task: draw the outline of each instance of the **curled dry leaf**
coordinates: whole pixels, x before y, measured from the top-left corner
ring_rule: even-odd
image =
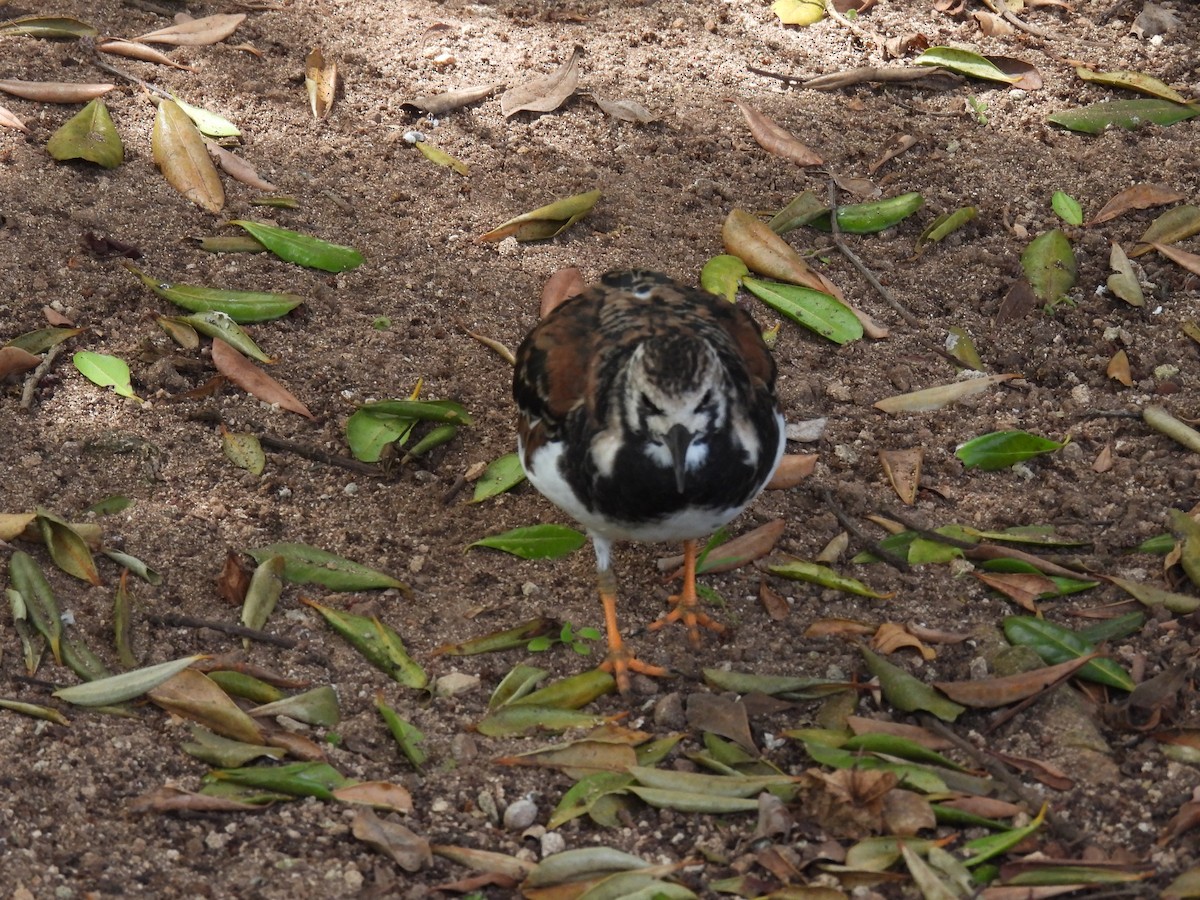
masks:
[[[332,110],[337,88],[337,64],[326,60],[320,48],[314,48],[306,57],[305,85],[313,115],[319,121],[325,119]]]
[[[237,28],[246,18],[246,14],[217,14],[187,21],[142,35],[134,39],[139,42],[189,46],[204,46],[217,43],[232,35]]]
[[[975,708],[995,708],[1015,703],[1049,689],[1072,675],[1098,655],[1091,653],[1059,664],[1009,676],[960,682],[935,681],[934,686],[959,704]]]
[[[802,166],[822,165],[823,159],[788,131],[772,119],[739,99],[733,99],[735,104],[743,114],[752,135],[762,148],[770,153],[790,160]]]
[[[918,488],[923,457],[923,449],[918,447],[902,450],[879,450],[879,458],[885,473],[898,497],[907,505],[914,505]]]
[[[1113,466],[1113,451],[1111,442],[1106,444],[1097,455],[1092,465],[1093,471],[1102,474],[1111,470]]]
[[[758,597],[760,605],[770,618],[774,621],[782,621],[788,618],[791,611],[786,599],[781,594],[770,587],[766,582],[762,581],[759,586]]]
[[[502,86],[502,83],[491,83],[441,93],[417,96],[413,100],[405,102],[401,105],[414,107],[434,116],[439,116],[458,108],[474,103],[489,96]]]
[[[1114,241],[1111,247],[1109,263],[1113,273],[1108,276],[1106,283],[1109,290],[1117,297],[1135,307],[1142,307],[1146,303],[1138,276],[1126,254],[1119,244]]]
[[[211,140],[205,140],[205,145],[210,155],[216,161],[220,168],[233,178],[258,190],[272,192],[277,190],[277,186],[260,176],[254,167],[240,157]]]
[[[901,134],[893,137],[888,143],[882,156],[868,168],[869,174],[874,175],[876,171],[889,161],[902,154],[917,144],[917,138],[910,134]]]
[[[41,361],[41,357],[14,346],[0,347],[0,381],[10,375],[28,371],[37,367]]]
[[[0,90],[21,98],[40,102],[59,103],[72,103],[87,102],[100,96],[115,88],[114,84],[104,83],[33,82],[15,79],[0,80]]]
[[[554,272],[547,280],[542,291],[539,314],[543,318],[567,300],[583,292],[586,286],[579,269],[575,267],[564,267]]]
[[[1110,360],[1106,368],[1106,375],[1127,387],[1133,386],[1130,364],[1126,351],[1122,349],[1116,352]]]
[[[727,216],[722,229],[723,244],[728,253],[742,259],[749,269],[772,278],[797,284],[841,298],[840,292],[804,262],[796,251],[756,216],[735,207]]]
[[[785,520],[778,518],[709,550],[697,569],[698,573],[714,573],[730,571],[760,559],[773,551],[786,526]],[[674,571],[683,563],[682,555],[660,559],[657,564],[661,571]],[[675,572],[672,577],[678,576],[682,572]]]
[[[1110,199],[1098,213],[1084,225],[1089,226],[1106,222],[1131,210],[1138,210],[1171,203],[1183,199],[1186,195],[1163,184],[1140,183],[1122,191]]]
[[[218,371],[239,387],[266,403],[279,405],[283,409],[296,413],[311,419],[313,415],[304,404],[268,374],[254,365],[226,342],[218,338],[213,338],[212,359]]]
[[[903,648],[910,647],[916,650],[926,662],[936,658],[936,651],[927,646],[902,625],[895,623],[883,623],[878,628],[869,643],[872,649],[884,654],[889,655]]]
[[[796,486],[813,473],[818,458],[818,454],[784,454],[776,471],[767,484],[765,489],[774,490],[785,490]]]
[[[1157,242],[1152,242],[1151,246],[1160,254],[1193,274],[1200,275],[1200,255],[1191,253]]]
[[[980,10],[972,13],[983,35],[989,37],[1003,37],[1011,35],[1014,31],[1014,26],[995,13]]]
[[[352,824],[352,832],[355,838],[389,857],[405,871],[415,872],[432,863],[432,855],[428,841],[401,824],[381,819],[368,809],[356,814]]]
[[[578,83],[578,64],[582,54],[582,48],[576,46],[568,59],[555,71],[510,88],[501,97],[501,110],[504,117],[509,117],[521,111],[550,112],[557,108],[574,93]]]
[[[658,121],[661,117],[655,115],[638,102],[631,100],[607,100],[593,94],[592,99],[605,114],[618,120],[645,124]]]
[[[1015,373],[976,377],[961,381],[936,386],[887,398],[874,404],[875,408],[888,413],[920,412],[936,410],[964,398],[976,395],[1001,382],[1018,377]]]
[[[170,185],[189,200],[209,212],[216,213],[223,208],[225,198],[219,175],[205,148],[204,140],[190,119],[177,104],[169,100],[163,100],[158,107],[152,133],[152,149],[155,162]]]
[[[138,60],[167,66],[195,73],[195,68],[176,62],[161,51],[142,43],[120,40],[109,40],[97,45],[97,49],[102,52]]]
[[[0,106],[0,127],[5,127],[15,129],[27,133],[29,130],[21,120],[7,108]]]

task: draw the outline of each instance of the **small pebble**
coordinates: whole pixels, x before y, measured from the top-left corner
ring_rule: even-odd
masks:
[[[550,831],[543,835],[540,840],[540,844],[541,854],[543,858],[562,852],[566,849],[565,838],[557,831]]]
[[[517,800],[510,804],[504,811],[503,822],[505,829],[512,831],[522,831],[532,825],[536,819],[538,810],[536,803],[526,797]]]

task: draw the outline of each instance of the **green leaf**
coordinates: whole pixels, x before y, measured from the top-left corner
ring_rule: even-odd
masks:
[[[1055,212],[1066,224],[1074,226],[1082,225],[1083,215],[1081,206],[1074,198],[1061,191],[1055,191],[1052,197],[1052,207]]]
[[[330,626],[360,652],[366,660],[400,684],[417,689],[424,688],[428,682],[427,674],[408,654],[401,638],[394,630],[377,618],[346,613],[302,598],[302,602],[319,612]]]
[[[286,581],[297,584],[318,584],[334,591],[353,591],[375,589],[396,588],[408,593],[409,588],[403,583],[388,575],[310,545],[297,543],[275,543],[264,547],[250,550],[248,554],[261,564],[276,554],[283,557],[285,562],[283,576]]]
[[[940,215],[921,233],[916,242],[916,249],[920,250],[929,244],[939,242],[947,236],[960,229],[977,216],[978,210],[973,206],[965,206],[951,212]]]
[[[88,545],[69,523],[40,507],[37,510],[37,522],[43,539],[55,564],[65,572],[94,586],[101,585],[101,580]]]
[[[948,699],[931,687],[864,647],[859,647],[869,670],[878,679],[885,698],[889,703],[906,712],[921,710],[926,711],[945,721],[953,721],[964,711],[964,707]]]
[[[394,443],[404,445],[418,421],[413,418],[404,418],[360,408],[348,418],[346,426],[347,441],[355,458],[365,462],[378,462],[387,446]]]
[[[1107,101],[1080,108],[1066,110],[1048,116],[1047,121],[1073,131],[1098,135],[1110,127],[1117,127],[1132,131],[1148,123],[1163,126],[1168,126],[1200,114],[1200,104],[1181,104],[1159,99]]]
[[[140,402],[140,398],[133,392],[129,367],[123,360],[113,356],[87,351],[76,352],[72,359],[77,370],[89,380],[102,387],[113,387],[117,394]]]
[[[473,419],[461,404],[450,400],[419,401],[415,400],[381,400],[362,404],[359,408],[373,413],[457,425],[473,425]]]
[[[38,38],[53,39],[74,39],[98,36],[98,31],[92,26],[75,18],[67,17],[41,16],[29,16],[11,20],[0,25],[0,35],[20,35]]]
[[[743,283],[746,288],[770,307],[801,325],[840,345],[861,338],[863,333],[862,324],[850,309],[831,295],[805,287],[744,277]]]
[[[1014,645],[1031,647],[1047,663],[1053,665],[1069,661],[1096,652],[1096,646],[1073,631],[1046,620],[1027,616],[1009,616],[1004,619],[1003,627],[1006,638]],[[1126,691],[1132,691],[1135,686],[1133,679],[1124,669],[1110,659],[1092,659],[1077,672],[1079,677]]]
[[[311,268],[336,273],[356,268],[364,262],[362,255],[352,247],[331,243],[315,237],[275,226],[246,220],[235,220],[230,223],[241,227],[273,253],[283,260]]]
[[[847,233],[866,234],[878,232],[893,226],[918,211],[925,203],[921,193],[911,192],[894,197],[857,204],[841,206],[837,207],[837,219],[839,230]],[[810,221],[811,226],[822,231],[831,231],[830,214],[824,213]]]
[[[774,0],[771,6],[771,10],[778,18],[782,24],[788,25],[805,26],[813,24],[825,16],[825,0]]]
[[[1040,235],[1030,242],[1021,256],[1022,268],[1032,287],[1035,295],[1046,304],[1055,304],[1075,286],[1077,275],[1077,263],[1069,241],[1062,231],[1054,229]]]
[[[189,104],[172,94],[172,99],[203,135],[213,138],[237,138],[242,134],[239,128],[230,121],[219,115],[202,108]]]
[[[526,477],[517,452],[504,455],[489,463],[484,473],[475,484],[472,502],[478,503],[509,490],[524,481]]]
[[[228,769],[216,769],[205,776],[205,781],[227,781],[241,786],[279,792],[295,796],[310,796],[327,801],[335,799],[332,791],[342,787],[352,785],[354,781],[343,776],[325,762],[301,762],[282,766],[258,766]]]
[[[739,257],[723,254],[709,259],[703,267],[700,276],[700,284],[703,289],[715,295],[734,303],[741,279],[749,274],[749,269]]]
[[[33,354],[39,354],[64,341],[83,332],[83,328],[47,327],[20,335],[2,345],[6,347],[13,346]]]
[[[586,542],[586,535],[569,527],[555,524],[547,524],[517,528],[497,535],[489,536],[472,543],[469,547],[482,547],[500,550],[525,559],[554,559],[568,555],[581,547]]]
[[[1059,442],[1018,430],[991,432],[960,445],[955,454],[967,468],[977,467],[987,471],[1003,469],[1041,454],[1055,451],[1064,447],[1067,441]]]
[[[117,704],[134,698],[154,689],[172,677],[205,657],[201,655],[193,655],[74,686],[53,691],[53,696],[65,702],[83,706],[101,706]]]
[[[794,560],[783,564],[767,566],[769,572],[780,577],[812,583],[860,596],[876,599],[889,599],[895,593],[878,593],[857,579],[839,574],[824,564],[799,560]]]
[[[425,141],[416,141],[416,147],[427,159],[437,165],[450,168],[457,173],[464,176],[469,176],[469,166],[447,152]]]
[[[244,355],[264,363],[274,362],[232,318],[223,312],[212,310],[183,316],[170,317],[169,322],[186,325],[207,336],[223,340]]]
[[[511,235],[518,241],[527,241],[547,239],[555,236],[574,224],[591,210],[601,197],[601,191],[594,190],[558,200],[530,212],[518,216],[476,238],[480,242],[500,241]]]
[[[382,694],[376,694],[376,708],[387,725],[403,754],[416,769],[420,770],[427,759],[427,754],[418,745],[425,740],[424,734],[418,729],[402,717],[384,701]]]
[[[1083,66],[1077,66],[1075,70],[1077,77],[1085,81],[1111,87],[1126,89],[1178,104],[1188,104],[1187,99],[1158,79],[1140,72],[1118,71],[1102,73],[1094,71]]]
[[[47,150],[53,158],[59,161],[74,159],[84,159],[108,169],[116,168],[123,160],[123,146],[103,100],[98,98],[91,101],[78,113],[61,126],[48,141]]]
[[[261,475],[265,467],[265,455],[258,437],[250,433],[239,433],[223,431],[221,436],[223,449],[227,457],[237,466],[250,472],[255,475]]]
[[[1016,76],[1008,75],[986,58],[973,52],[956,48],[940,46],[929,48],[914,61],[915,65],[939,66],[970,78],[1012,84],[1019,80]]]
[[[122,495],[111,495],[87,507],[84,511],[86,513],[93,513],[97,515],[108,515],[122,511],[132,505],[134,501],[130,498]]]
[[[829,210],[825,203],[811,191],[806,190],[795,197],[768,222],[769,228],[777,234],[782,235],[798,227],[808,224],[823,215],[827,214]]]
[[[172,284],[160,281],[127,262],[122,262],[124,266],[157,295],[190,312],[217,311],[229,316],[235,322],[242,324],[265,321],[279,318],[304,302],[304,298],[293,294],[223,289],[183,284]]]

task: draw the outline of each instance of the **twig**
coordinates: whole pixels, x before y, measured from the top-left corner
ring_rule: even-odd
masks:
[[[137,84],[145,89],[166,99],[172,99],[171,94],[155,85],[110,64],[100,58],[99,53],[93,46],[93,63],[101,69],[119,77]]]
[[[829,198],[831,230],[833,243],[838,250],[871,285],[888,305],[910,326],[919,327],[922,323],[898,301],[891,294],[878,280],[871,271],[848,247],[843,240],[837,220],[837,189],[835,181],[831,175],[829,185]]]
[[[1008,7],[1005,0],[985,0],[985,3],[989,6],[1017,29],[1030,35],[1047,41],[1071,41],[1092,46],[1106,46],[1102,43],[1083,38],[1079,38],[1045,30],[1027,23],[1014,14]]]
[[[829,489],[822,489],[821,493],[824,501],[843,527],[848,531],[871,553],[901,571],[909,571],[910,567],[907,561],[883,547],[864,533],[856,521],[852,520],[834,499],[832,493]]]
[[[292,453],[312,461],[346,469],[359,474],[383,478],[385,471],[379,465],[363,462],[354,458],[335,453],[330,453],[312,445],[299,443],[269,435],[258,435],[260,443],[268,449]]]
[[[1011,773],[1005,765],[981,751],[973,744],[957,734],[934,716],[925,714],[919,717],[923,726],[951,743],[962,752],[966,754],[979,766],[985,769],[995,779],[1001,783],[1027,806],[1031,813],[1043,805],[1042,799],[1031,794],[1016,776]],[[1046,820],[1053,830],[1070,843],[1077,843],[1082,837],[1078,829],[1063,820],[1052,811],[1047,810]]]
[[[878,49],[883,51],[886,47],[886,40],[878,34],[867,31],[845,17],[842,13],[838,11],[834,3],[826,3],[825,8],[829,17],[848,29],[855,35],[865,42],[871,43]]]
[[[294,639],[273,635],[263,631],[228,622],[198,618],[176,614],[166,614],[162,615],[151,615],[147,617],[150,622],[170,627],[201,628],[208,628],[234,636],[245,638],[290,649],[295,648],[299,643]]]
[[[39,383],[53,364],[56,358],[64,349],[64,344],[57,344],[48,350],[47,354],[26,380],[23,388],[20,406],[27,411],[31,409],[33,401],[33,396]]]

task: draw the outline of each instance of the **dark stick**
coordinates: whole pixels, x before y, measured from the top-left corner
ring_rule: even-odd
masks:
[[[263,631],[217,620],[203,619],[176,614],[148,615],[149,622],[170,627],[208,628],[234,636],[245,638],[290,649],[295,648],[299,643],[294,639],[272,635]]]

